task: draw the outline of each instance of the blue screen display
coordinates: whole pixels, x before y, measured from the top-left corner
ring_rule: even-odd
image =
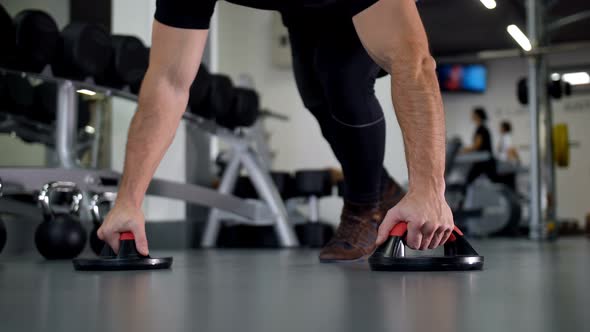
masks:
[[[437,67],[437,72],[440,86],[442,91],[471,92],[482,93],[486,91],[487,85],[487,69],[484,65],[478,64],[442,64]]]

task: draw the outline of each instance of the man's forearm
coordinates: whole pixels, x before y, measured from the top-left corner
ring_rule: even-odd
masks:
[[[407,65],[402,65],[392,73],[392,97],[396,113],[402,132],[404,141],[406,158],[408,166],[410,190],[418,190],[429,189],[439,193],[444,193],[445,187],[444,179],[445,157],[445,119],[442,101],[435,72],[435,62],[429,57],[425,57],[423,61],[419,61],[417,66]]]
[[[165,80],[148,73],[143,86],[139,100],[138,110],[133,118],[129,129],[123,176],[120,186],[118,197],[128,203],[139,207],[142,203],[148,186],[154,174],[166,151],[171,144],[188,100],[188,92],[176,88]]]

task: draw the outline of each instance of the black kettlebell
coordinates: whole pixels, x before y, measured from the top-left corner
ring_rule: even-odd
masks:
[[[47,259],[72,259],[79,255],[84,249],[86,242],[86,233],[84,228],[78,218],[79,207],[82,199],[82,193],[77,187],[75,183],[58,181],[44,185],[38,197],[38,200],[44,216],[44,220],[38,227],[35,233],[35,243],[39,253]],[[50,202],[50,194],[54,192],[67,193],[71,195],[71,203],[69,211],[65,212],[61,211],[59,212],[52,208]]]
[[[6,229],[3,221],[0,218],[0,251],[1,253],[6,243],[7,237]]]
[[[2,219],[0,219],[0,251],[1,253],[6,243],[7,237],[6,229],[4,223]],[[3,188],[2,184],[2,180],[0,178],[0,198],[2,195],[2,188]]]
[[[116,193],[108,192],[103,193],[94,195],[90,202],[90,209],[93,223],[93,227],[90,233],[90,246],[93,251],[96,255],[100,256],[102,250],[105,244],[106,243],[98,238],[97,232],[101,225],[103,221],[103,216],[100,209],[101,205],[108,203],[110,207],[116,198]]]

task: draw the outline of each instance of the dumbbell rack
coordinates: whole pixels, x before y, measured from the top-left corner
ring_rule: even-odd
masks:
[[[235,132],[186,111],[182,118],[195,127],[228,143],[232,148],[232,158],[217,191],[201,186],[158,179],[152,180],[147,191],[148,195],[158,196],[180,200],[194,204],[212,207],[203,239],[203,245],[209,247],[214,245],[219,226],[218,217],[221,211],[225,211],[253,222],[262,217],[273,220],[279,242],[282,247],[294,247],[299,245],[293,229],[288,220],[285,206],[269,174],[268,169],[264,166],[253,147],[254,143],[247,131]],[[121,174],[110,170],[85,169],[79,166],[75,156],[78,109],[76,94],[78,89],[89,89],[107,96],[115,96],[137,102],[137,96],[128,92],[96,85],[91,82],[74,81],[55,77],[49,75],[14,71],[0,68],[0,73],[16,75],[55,82],[58,86],[55,145],[59,167],[52,168],[40,167],[0,167],[0,176],[6,185],[7,192],[34,192],[48,182],[68,180],[76,183],[82,191],[95,193],[116,192]],[[263,201],[253,202],[234,197],[231,193],[242,166],[247,170]]]

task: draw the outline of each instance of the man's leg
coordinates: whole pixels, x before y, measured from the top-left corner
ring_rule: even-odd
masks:
[[[372,147],[374,140],[379,141],[378,145],[384,144],[384,123],[377,124],[377,127],[383,127],[368,140],[362,135],[365,143],[359,148],[344,143],[342,137],[348,136],[345,129],[351,129],[351,127],[343,126],[336,121],[331,111],[330,100],[339,108],[339,94],[352,95],[353,103],[342,108],[347,112],[360,115],[360,122],[373,121],[367,111],[367,105],[371,112],[382,118],[382,111],[374,93],[375,72],[379,69],[365,52],[350,21],[346,19],[333,20],[333,29],[345,33],[334,45],[321,46],[329,34],[318,34],[326,24],[324,14],[305,14],[289,17],[289,33],[292,50],[294,73],[298,89],[305,106],[318,121],[323,135],[330,145],[336,157],[341,164],[351,164],[348,168],[352,174],[366,173],[358,170],[364,168],[364,161],[354,151],[364,151],[367,144]],[[328,91],[323,85],[330,84],[322,73],[327,69],[319,64],[321,54],[331,47],[346,48],[347,58],[338,63],[345,63],[343,68],[330,67],[332,71],[348,70],[349,66],[356,73],[345,75],[336,74],[337,78],[348,80],[343,83],[336,80],[337,87]],[[345,198],[359,202],[373,200],[375,196],[375,178],[371,181],[355,176],[345,180],[348,189]],[[392,179],[384,167],[382,167],[380,181],[380,192],[384,194],[387,201],[391,201],[391,196],[397,196],[402,190]],[[365,94],[356,80],[358,76],[365,76],[367,90]],[[349,61],[356,61],[355,56],[360,61],[357,65]],[[319,16],[321,23],[315,24]],[[331,59],[321,60],[330,63]],[[352,129],[352,133],[360,131]],[[370,199],[362,198],[367,195]],[[351,158],[351,153],[356,158]],[[367,103],[361,102],[366,99]]]
[[[401,199],[403,193],[399,186],[393,181],[382,166],[385,140],[385,124],[380,106],[374,94],[373,86],[379,69],[366,53],[359,41],[350,20],[332,22],[332,28],[341,32],[336,40],[328,33],[319,33],[320,29],[314,29],[313,18],[308,17],[291,23],[290,33],[296,81],[305,105],[318,120],[324,136],[330,144],[343,169],[345,181],[345,205],[340,226],[335,237],[321,253],[320,258],[325,261],[358,259],[372,251],[378,225],[384,213]],[[342,36],[343,29],[347,29],[350,33]],[[305,25],[298,26],[297,22],[305,22]]]

